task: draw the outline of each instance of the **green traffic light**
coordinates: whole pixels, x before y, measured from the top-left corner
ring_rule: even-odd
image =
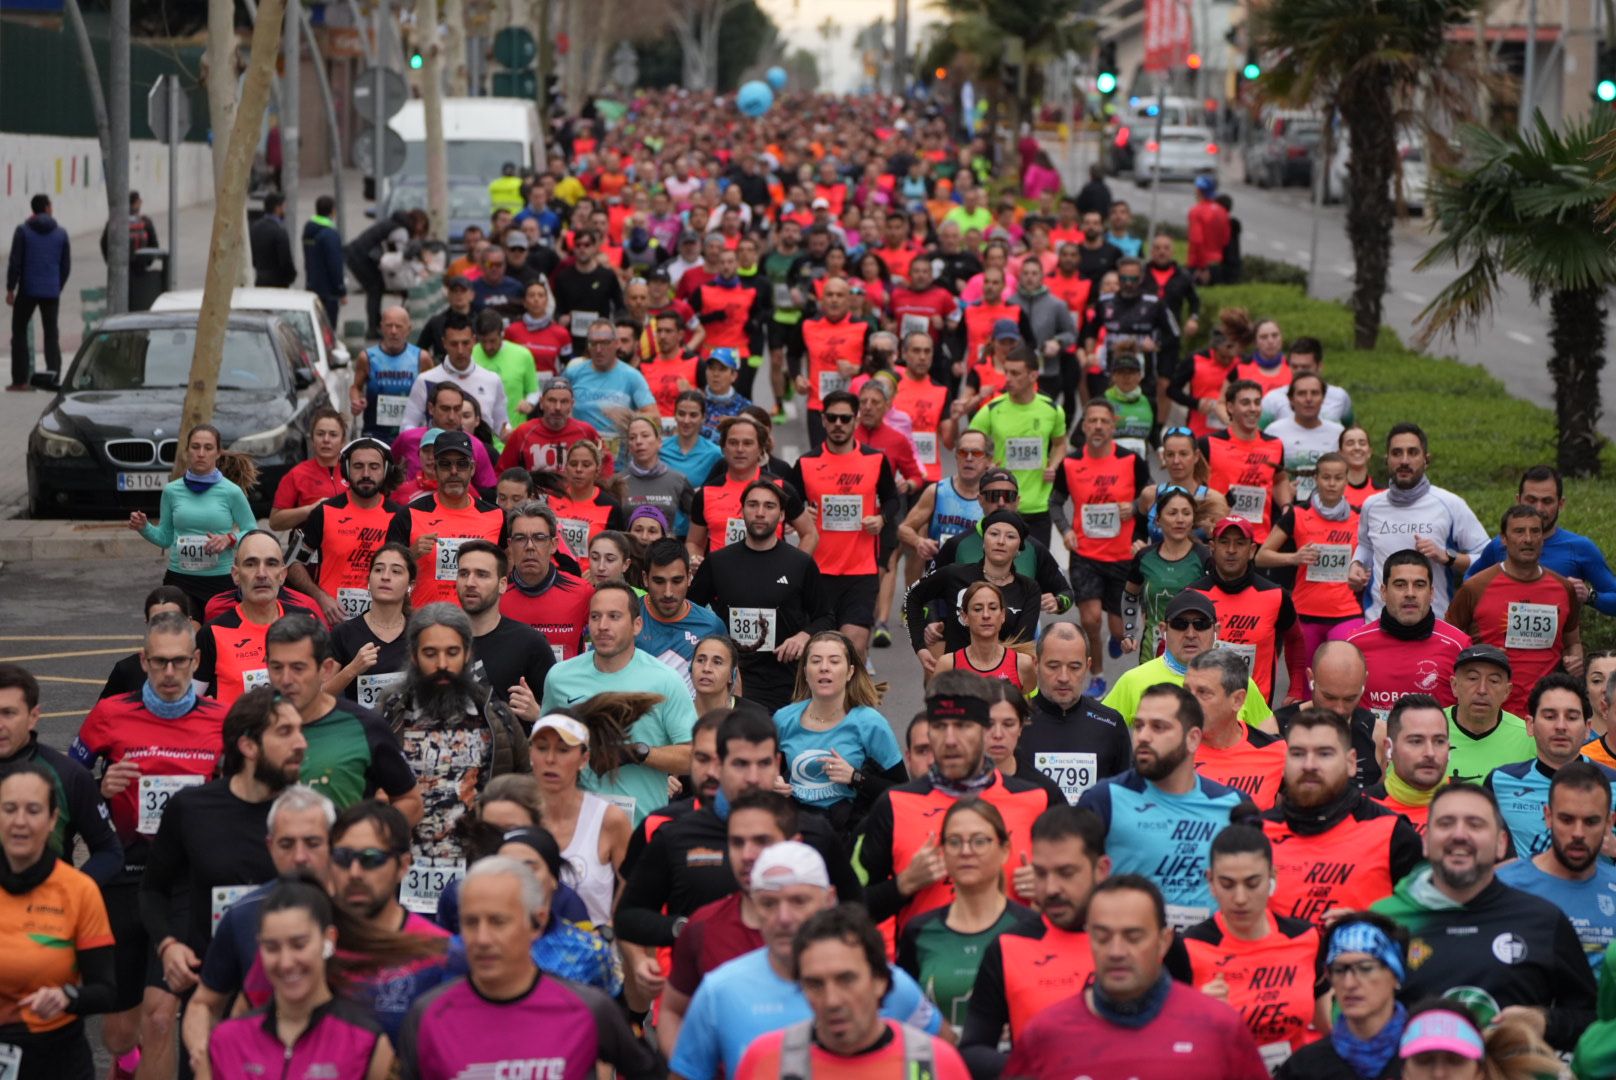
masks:
[[[1596,86],[1596,95],[1600,101],[1608,103],[1616,100],[1616,81],[1606,79],[1600,81]]]
[[[1249,80],[1254,81],[1259,77],[1261,72],[1258,64],[1254,63],[1247,63],[1242,70],[1243,77]]]
[[[418,53],[414,53],[410,58],[409,62],[412,70],[420,70],[424,65],[423,57]]]
[[[1115,74],[1110,72],[1102,72],[1097,76],[1096,83],[1096,89],[1103,94],[1109,94],[1116,90],[1118,82]]]

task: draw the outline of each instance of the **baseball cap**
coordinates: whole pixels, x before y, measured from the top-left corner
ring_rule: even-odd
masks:
[[[1023,338],[1016,320],[1006,319],[999,319],[994,322],[992,329],[992,337],[996,340],[1009,339],[1022,342]]]
[[[645,276],[647,283],[662,283],[666,284],[671,283],[671,277],[665,269],[659,267],[650,271]]]
[[[985,471],[979,481],[979,490],[993,483],[1007,483],[1019,490],[1019,484],[1014,474],[1007,469],[1000,467],[994,467]]]
[[[1116,371],[1125,369],[1137,371],[1142,371],[1143,365],[1141,357],[1134,353],[1121,353],[1111,358],[1111,370]]]
[[[820,197],[812,200],[810,208],[816,210],[821,209],[829,209],[831,204],[827,198]]]
[[[529,246],[529,241],[525,233],[520,230],[513,230],[507,233],[505,240],[505,246],[508,248],[516,248],[527,249]]]
[[[1197,191],[1208,196],[1215,194],[1217,187],[1216,179],[1209,175],[1202,175],[1195,178],[1194,185]]]
[[[437,428],[434,427],[427,430],[423,435],[420,442],[420,446],[425,447],[430,446],[434,446],[439,437],[445,434],[445,429]]]
[[[564,376],[557,375],[548,378],[541,385],[541,396],[552,390],[567,390],[570,394],[573,390],[572,381]]]
[[[1467,647],[1458,654],[1454,663],[1455,669],[1468,663],[1475,662],[1490,663],[1500,668],[1507,674],[1512,674],[1511,662],[1506,652],[1494,645],[1479,643]]]
[[[772,892],[798,885],[806,885],[827,889],[831,887],[826,866],[822,856],[812,847],[800,841],[786,840],[766,848],[755,862],[751,874],[751,888],[753,892]]]
[[[445,279],[445,290],[462,289],[470,289],[473,287],[471,281],[463,275],[453,275]]]
[[[1421,1013],[1408,1021],[1402,1036],[1399,1049],[1400,1057],[1406,1060],[1422,1053],[1433,1052],[1447,1052],[1472,1061],[1482,1061],[1486,1055],[1482,1037],[1474,1022],[1449,1009],[1443,1008]]]
[[[578,720],[560,713],[551,713],[542,716],[535,722],[529,736],[530,742],[542,730],[553,730],[568,746],[589,746],[589,732],[587,727]]]
[[[718,363],[733,370],[739,370],[740,366],[739,357],[735,349],[727,347],[713,348],[707,359],[706,363]]]
[[[1210,598],[1203,592],[1187,589],[1178,593],[1166,608],[1163,619],[1171,619],[1181,614],[1194,613],[1202,614],[1209,619],[1216,620],[1216,609]]]
[[[702,238],[700,234],[692,230],[686,230],[678,236],[678,243],[681,244],[699,242]]]
[[[469,459],[474,459],[471,437],[463,431],[453,430],[445,430],[437,438],[434,444],[435,452],[440,457],[447,453],[461,453]]]
[[[1231,514],[1218,521],[1212,532],[1213,539],[1231,528],[1237,529],[1243,533],[1248,540],[1254,540],[1254,530],[1251,522],[1240,516]]]

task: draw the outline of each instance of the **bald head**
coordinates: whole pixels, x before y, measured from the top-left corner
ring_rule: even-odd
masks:
[[[411,324],[409,313],[404,307],[395,305],[386,308],[381,312],[380,325],[383,349],[391,355],[395,355],[402,350],[407,343]]]
[[[1087,642],[1084,634],[1077,626],[1069,622],[1056,622],[1049,625],[1037,642],[1036,653],[1040,693],[1063,710],[1072,707],[1084,691],[1088,678]]]
[[[1350,718],[1364,693],[1367,675],[1364,657],[1357,647],[1346,641],[1327,641],[1316,650],[1309,673],[1313,686],[1312,704],[1317,708],[1335,712]]]

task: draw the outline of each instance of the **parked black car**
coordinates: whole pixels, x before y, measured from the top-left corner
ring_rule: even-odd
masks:
[[[196,312],[125,314],[104,319],[83,342],[59,387],[40,376],[56,392],[28,439],[27,457],[30,515],[36,517],[113,516],[137,509],[153,512],[176,459],[182,408],[195,344]],[[230,316],[222,356],[213,422],[221,431],[225,447],[249,454],[260,466],[258,488],[248,496],[256,512],[265,514],[279,481],[290,468],[307,456],[311,413],[329,401],[324,384],[292,325],[279,315],[244,314]]]

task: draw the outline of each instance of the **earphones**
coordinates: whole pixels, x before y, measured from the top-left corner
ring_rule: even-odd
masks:
[[[323,943],[322,954],[325,959],[329,959],[333,957],[335,952],[335,943],[328,939]]]

